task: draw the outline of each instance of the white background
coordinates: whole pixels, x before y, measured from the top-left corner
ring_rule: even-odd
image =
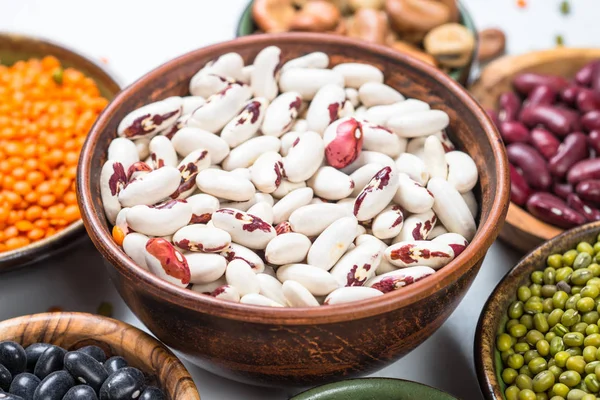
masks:
[[[96,59],[105,58],[111,71],[126,85],[167,60],[186,52],[209,44],[232,39],[239,16],[246,5],[247,0],[102,0],[0,0],[0,31],[27,33],[49,38]],[[480,273],[462,303],[446,323],[428,340],[406,357],[375,375],[413,380],[431,385],[447,391],[462,399],[481,399],[473,363],[473,340],[476,323],[483,305],[495,285],[517,260],[519,256],[500,243],[495,243],[489,251]],[[102,300],[113,303],[115,317],[140,327],[140,323],[121,300],[107,277],[99,255],[89,240],[71,253],[40,265],[0,275],[0,320],[44,311],[51,306],[60,306],[67,310],[94,312]],[[567,45],[583,47],[597,45],[600,29],[597,19],[600,6],[597,0],[572,0],[572,12],[567,18],[558,12],[560,0],[528,0],[527,9],[518,9],[515,0],[464,0],[479,28],[500,26],[508,33],[508,52],[515,53],[552,47],[557,34],[563,35]],[[283,399],[294,393],[289,391],[253,387],[222,379],[187,363],[204,400],[235,399],[264,400]]]

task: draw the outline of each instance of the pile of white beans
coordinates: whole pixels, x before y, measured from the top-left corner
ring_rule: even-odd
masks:
[[[384,84],[383,72],[370,64],[344,63],[329,69],[329,56],[318,51],[282,64],[281,49],[273,46],[263,49],[247,67],[238,53],[228,53],[207,64],[190,80],[190,96],[169,98],[135,109],[121,121],[101,173],[101,193],[106,216],[113,226],[113,237],[124,237],[122,247],[134,262],[172,284],[224,300],[271,307],[306,307],[337,304],[379,296],[427,277],[453,260],[475,235],[477,206],[472,190],[479,180],[476,165],[468,154],[456,150],[444,131],[450,122],[447,114],[415,99],[405,99],[398,91]]]

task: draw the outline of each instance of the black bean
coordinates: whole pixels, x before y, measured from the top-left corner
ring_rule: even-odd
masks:
[[[9,341],[0,342],[0,364],[3,364],[10,372],[14,376],[20,373],[25,371],[26,365],[26,356],[25,351],[21,345],[15,342]]]
[[[75,386],[75,382],[73,378],[67,371],[62,370],[60,371],[53,372],[44,379],[42,381],[37,388],[34,394],[33,400],[61,400],[71,387]]]
[[[27,371],[32,372],[34,371],[35,365],[40,357],[48,348],[52,346],[52,345],[45,343],[34,343],[26,348],[25,351],[27,359]]]
[[[116,356],[109,358],[104,364],[104,366],[109,375],[110,375],[120,369],[127,367],[128,365],[127,361],[122,357],[118,356]]]
[[[0,363],[0,394],[2,390],[5,391],[9,389],[11,381],[12,381],[12,375],[8,369]]]
[[[70,389],[63,398],[62,400],[98,400],[96,393],[91,387],[84,385],[79,385]]]
[[[96,360],[101,363],[104,363],[106,360],[106,355],[104,351],[99,347],[98,346],[90,345],[91,346],[86,346],[76,350],[83,353],[84,353],[92,357]]]
[[[22,397],[15,395],[7,393],[4,393],[0,392],[0,400],[24,400]]]
[[[63,348],[56,346],[50,346],[39,358],[34,369],[34,374],[42,380],[52,373],[59,370],[63,369],[63,362],[66,352]]]
[[[151,387],[147,387],[139,398],[139,400],[166,400],[165,396],[161,390],[155,387],[149,386]]]
[[[16,395],[21,396],[25,400],[33,400],[34,393],[41,381],[38,377],[30,373],[25,372],[18,375],[14,378],[10,386],[9,392]]]
[[[135,368],[127,367],[119,370],[109,376],[102,386],[100,392],[100,400],[129,400],[133,398],[139,397],[145,386],[145,381],[143,373]]]
[[[75,379],[78,383],[82,383],[90,386],[97,392],[99,391],[104,381],[108,378],[108,374],[103,365],[91,356],[85,353],[78,351],[66,353],[64,360],[64,367]]]

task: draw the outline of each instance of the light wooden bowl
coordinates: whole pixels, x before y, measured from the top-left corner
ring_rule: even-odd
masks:
[[[10,340],[18,343],[25,347],[37,342],[50,343],[71,351],[89,345],[95,345],[103,349],[108,357],[123,356],[131,366],[141,370],[152,384],[162,389],[168,400],[200,400],[199,394],[191,377],[183,364],[167,347],[146,333],[128,324],[102,316],[83,313],[57,312],[29,315],[0,322],[0,342]]]
[[[489,64],[482,72],[480,77],[470,88],[472,95],[487,109],[497,109],[497,102],[500,95],[505,92],[512,90],[512,79],[517,75],[524,72],[532,72],[559,75],[569,78],[573,77],[578,70],[589,62],[600,58],[600,49],[559,48],[555,49],[533,52],[515,56],[506,56],[498,59]],[[523,252],[527,252],[544,242],[562,233],[562,229],[546,223],[534,217],[522,208],[511,202],[505,223],[500,234],[500,238],[514,248]]]

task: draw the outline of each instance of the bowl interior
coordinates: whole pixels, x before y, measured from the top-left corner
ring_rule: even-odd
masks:
[[[145,373],[150,384],[160,387],[167,395],[169,400],[199,400],[197,390],[191,377],[183,365],[163,344],[137,328],[116,320],[96,315],[80,313],[44,313],[16,318],[0,322],[0,341],[11,340],[19,343],[24,347],[40,342],[54,344],[69,350],[75,350],[88,345],[96,345],[103,349],[108,357],[121,356],[127,360],[130,366],[136,367]]]
[[[0,65],[11,65],[20,60],[26,60],[32,58],[41,58],[48,55],[54,56],[61,61],[63,66],[76,68],[95,81],[102,95],[110,101],[120,90],[120,85],[100,66],[73,51],[48,41],[32,37],[15,34],[0,33]],[[56,252],[64,250],[84,236],[84,230],[82,221],[77,221],[56,234],[50,237],[12,251],[0,253],[0,272],[21,267],[49,256]]]
[[[431,400],[456,400],[456,398],[446,393],[434,388],[418,383],[399,379],[381,378],[367,378],[342,381],[317,387],[302,393],[292,398],[291,400],[334,400],[338,399],[357,400],[390,399],[408,399]]]
[[[271,45],[279,45],[286,60],[314,51],[325,51],[329,56],[333,65],[345,62],[365,62],[375,65],[383,71],[388,85],[394,87],[408,97],[413,97],[426,101],[434,108],[448,112],[451,120],[449,134],[459,148],[470,153],[479,169],[480,181],[475,190],[480,206],[478,231],[470,246],[455,260],[436,274],[436,279],[425,279],[403,289],[377,299],[364,300],[361,313],[382,313],[386,309],[398,308],[417,301],[455,280],[463,274],[481,258],[496,236],[508,202],[508,182],[506,158],[497,132],[483,111],[462,88],[437,69],[384,47],[370,45],[347,38],[321,34],[292,33],[277,35],[254,35],[191,52],[160,67],[126,89],[110,104],[98,120],[85,144],[78,173],[78,197],[85,224],[92,239],[101,252],[127,279],[146,282],[158,290],[163,299],[184,307],[218,315],[233,312],[237,318],[261,322],[270,320],[281,321],[281,316],[299,321],[317,317],[331,321],[357,318],[356,306],[340,305],[310,309],[270,309],[227,302],[178,288],[157,278],[134,264],[112,240],[100,197],[99,177],[109,143],[115,136],[117,125],[127,113],[145,104],[171,96],[188,94],[189,79],[208,61],[227,52],[238,52],[249,63],[262,48]],[[347,311],[347,313],[331,313],[333,308]]]
[[[481,389],[487,399],[503,399],[503,393],[506,387],[501,378],[502,364],[500,353],[496,348],[496,335],[505,331],[505,325],[508,320],[507,311],[509,304],[516,300],[518,287],[529,282],[530,274],[537,270],[543,270],[546,266],[546,258],[551,254],[564,252],[575,247],[579,242],[584,241],[594,244],[600,231],[600,222],[594,222],[567,231],[538,247],[528,254],[513,268],[507,274],[496,287],[488,299],[482,311],[477,327],[474,352],[476,360],[477,372]]]
[[[467,83],[470,73],[471,68],[477,55],[478,32],[476,28],[473,20],[470,14],[464,5],[460,2],[458,2],[458,6],[460,14],[460,20],[459,22],[467,28],[475,35],[476,43],[469,64],[465,67],[453,69],[448,73],[453,79],[463,84]],[[254,34],[258,29],[252,17],[252,10],[253,0],[252,0],[244,10],[241,16],[236,29],[236,36],[239,37]]]

